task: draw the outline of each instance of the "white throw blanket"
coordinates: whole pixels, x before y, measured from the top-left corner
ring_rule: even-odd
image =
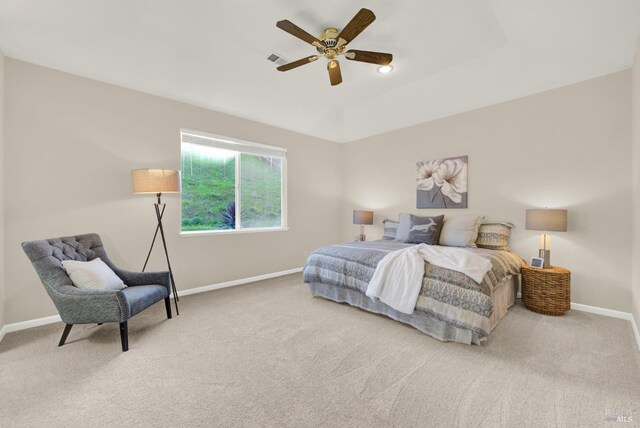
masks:
[[[463,273],[478,283],[482,281],[487,272],[493,267],[490,261],[465,249],[420,244],[390,253],[380,261],[366,291],[366,295],[372,298],[376,297],[394,309],[407,314],[413,313],[423,282],[425,261],[437,266]]]

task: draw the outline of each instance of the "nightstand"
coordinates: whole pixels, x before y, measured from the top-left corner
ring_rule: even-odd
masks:
[[[524,305],[530,310],[537,313],[556,316],[562,315],[571,308],[570,303],[570,282],[571,272],[566,269],[558,267],[539,269],[526,266],[521,268],[522,280],[521,294]]]

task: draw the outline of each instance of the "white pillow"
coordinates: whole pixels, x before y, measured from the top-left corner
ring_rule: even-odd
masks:
[[[478,236],[478,231],[484,217],[482,216],[461,216],[459,217],[447,218],[444,223],[439,240],[439,244],[443,246],[464,247],[476,247],[475,242]]]
[[[86,262],[70,260],[66,260],[62,261],[63,267],[72,281],[74,286],[84,289],[89,289],[115,291],[121,290],[127,286],[122,281],[99,257],[90,261]]]
[[[396,236],[395,240],[398,241],[405,242],[408,238],[411,226],[411,215],[407,213],[400,213],[399,218]]]

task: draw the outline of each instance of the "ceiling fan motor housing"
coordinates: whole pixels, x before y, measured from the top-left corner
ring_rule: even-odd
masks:
[[[320,40],[328,47],[334,47],[337,43],[337,38],[339,34],[339,31],[335,28],[326,28],[323,32],[320,37]]]
[[[337,38],[340,32],[335,28],[326,28],[320,36],[320,39],[324,47],[317,47],[318,52],[326,57],[331,60],[336,58],[337,56],[341,54],[344,49],[336,49],[337,43]]]

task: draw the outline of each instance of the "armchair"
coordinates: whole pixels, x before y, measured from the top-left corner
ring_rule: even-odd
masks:
[[[26,242],[22,243],[22,247],[35,269],[46,290],[56,307],[62,320],[66,325],[58,346],[64,345],[73,325],[78,324],[119,322],[122,348],[123,352],[128,351],[128,320],[135,315],[158,301],[164,299],[168,319],[172,318],[170,302],[171,281],[169,272],[131,272],[120,269],[111,262],[106,253],[99,235],[94,233],[74,236]],[[62,266],[62,260],[90,261],[98,257],[110,267],[123,281],[128,287],[118,291],[110,291],[76,288]]]

